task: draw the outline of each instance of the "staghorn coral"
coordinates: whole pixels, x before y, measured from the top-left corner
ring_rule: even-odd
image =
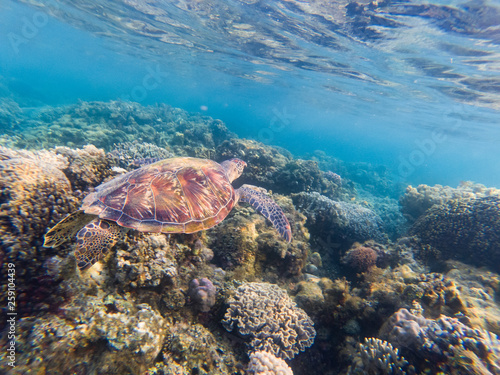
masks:
[[[462,323],[457,319],[442,315],[437,319],[427,319],[422,316],[417,316],[404,309],[399,309],[384,325],[380,331],[380,336],[400,348],[409,349],[418,355],[435,362],[436,366],[447,372],[458,371],[458,373],[466,373],[460,361],[456,361],[456,355],[470,350],[479,361],[479,365],[494,374],[500,374],[500,340],[493,333],[480,329],[473,329]]]
[[[500,272],[500,197],[493,196],[484,198],[451,200],[441,205],[435,205],[416,221],[410,230],[410,234],[418,236],[423,243],[430,245],[439,251],[436,255],[437,259],[442,261],[452,259],[477,266],[486,266],[497,272]]]
[[[289,359],[313,344],[316,333],[312,321],[302,309],[298,308],[285,291],[273,284],[255,282],[242,284],[237,290],[235,295],[228,301],[229,307],[222,322],[223,326],[229,331],[237,330],[242,336],[251,336],[250,346],[255,350],[263,350],[282,358]]]
[[[492,188],[487,188],[483,185],[479,184],[475,184],[470,182],[463,182],[456,188],[439,185],[430,186],[423,184],[417,186],[416,188],[411,185],[407,187],[405,194],[400,197],[401,212],[413,221],[417,219],[435,204],[441,205],[447,203],[448,201],[457,199],[465,201],[490,196],[500,196],[500,189]]]
[[[347,374],[350,375],[396,375],[415,374],[413,367],[409,365],[405,358],[400,356],[397,348],[393,348],[391,344],[385,341],[375,338],[365,338],[364,343],[358,343],[357,351],[352,364],[349,368]]]
[[[265,351],[255,351],[250,354],[250,361],[247,368],[246,373],[248,375],[294,375],[291,369],[286,363],[283,359],[277,357],[272,354]]]

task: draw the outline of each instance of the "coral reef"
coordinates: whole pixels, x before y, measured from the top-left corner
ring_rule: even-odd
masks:
[[[175,155],[204,156],[208,150],[212,150],[225,140],[234,136],[221,121],[196,114],[190,114],[183,110],[166,105],[150,106],[143,106],[137,103],[119,101],[103,102],[88,102],[82,101],[77,104],[57,107],[47,107],[31,116],[27,115],[18,117],[19,127],[23,130],[17,133],[21,136],[15,146],[21,148],[47,148],[63,145],[74,148],[92,144],[107,151],[111,150],[114,144],[133,142],[149,143],[161,147],[171,146],[171,150]]]
[[[410,230],[410,234],[418,236],[423,242],[430,245],[439,251],[436,255],[436,259],[441,261],[453,259],[477,266],[486,266],[497,272],[500,272],[500,197],[491,196],[482,198],[452,200],[440,205],[434,205],[422,216],[416,221]]]
[[[232,157],[237,157],[246,161],[248,165],[243,176],[239,179],[239,183],[257,185],[281,194],[286,194],[302,192],[318,192],[332,198],[349,195],[347,188],[337,184],[333,181],[320,170],[316,162],[308,160],[293,159],[291,154],[275,147],[265,145],[256,141],[241,139],[232,139],[222,143],[216,150],[216,160],[225,160]]]
[[[68,160],[64,157],[49,151],[16,151],[0,147],[0,250],[3,262],[16,264],[16,282],[19,308],[24,309],[25,302],[30,305],[45,298],[34,289],[42,283],[38,282],[43,274],[41,269],[43,262],[53,253],[42,247],[43,237],[47,229],[63,218],[65,214],[77,208],[78,202],[73,193],[70,181],[63,171],[70,167]],[[2,267],[2,278],[6,280],[6,267]],[[6,294],[4,290],[6,283],[2,283],[2,301]],[[30,296],[23,294],[30,288]]]
[[[200,324],[191,324],[179,323],[170,327],[167,331],[164,347],[161,352],[161,361],[155,364],[155,366],[150,368],[146,374],[161,374],[168,375],[197,374],[204,375],[215,374],[228,375],[242,373],[237,371],[237,366],[238,362],[232,353],[227,342],[222,341],[209,330]]]
[[[137,161],[141,159],[164,159],[174,157],[174,154],[167,149],[163,148],[151,143],[124,142],[114,145],[112,150],[107,155],[116,166],[129,170],[137,168]]]
[[[308,238],[309,234],[305,226],[306,218],[295,209],[290,199],[282,196],[274,195],[272,196],[284,211],[292,227],[293,239],[291,243],[287,243],[281,240],[278,234],[270,225],[263,216],[258,214],[250,207],[236,206],[224,221],[208,232],[209,246],[214,252],[214,263],[228,270],[233,270],[237,267],[244,269],[248,278],[255,275],[256,270],[271,271],[275,274],[287,274],[296,275],[300,274],[305,264],[309,250]]]
[[[16,361],[16,367],[8,373],[13,374],[24,374],[29,372],[62,374],[73,373],[117,374],[138,373],[147,369],[160,352],[165,334],[164,319],[146,303],[137,304],[117,295],[105,298],[85,294],[77,298],[60,310],[58,315],[51,315],[35,318],[24,318],[19,321],[19,335],[17,339],[18,351]],[[0,370],[5,371],[6,361],[2,361]]]
[[[127,285],[133,288],[142,287],[156,287],[174,283],[178,274],[177,268],[178,264],[174,256],[175,252],[169,244],[165,235],[161,234],[144,234],[134,233],[137,237],[131,241],[124,249],[119,244],[118,246],[112,268],[115,280],[123,286]]]
[[[392,374],[396,375],[415,374],[414,370],[403,357],[399,356],[398,349],[393,348],[391,344],[385,341],[375,338],[365,338],[364,343],[358,343],[357,352],[353,360],[353,365],[351,365],[347,373],[349,375],[360,375],[364,374],[375,375],[379,375]]]
[[[473,329],[463,324],[457,319],[442,315],[437,320],[429,319],[415,315],[404,309],[400,309],[387,321],[380,331],[380,336],[400,348],[408,349],[417,354],[432,361],[436,368],[449,372],[458,371],[463,374],[466,369],[461,362],[456,360],[456,356],[464,356],[464,353],[468,353],[479,362],[476,366],[486,369],[494,374],[500,374],[500,341],[493,333],[480,329]],[[472,365],[466,361],[468,367]]]
[[[214,305],[216,301],[216,288],[210,280],[206,278],[201,278],[199,279],[194,279],[190,282],[189,287],[188,293],[192,301],[196,303],[197,308],[202,312],[208,312]]]
[[[64,156],[68,161],[68,167],[63,170],[65,174],[71,182],[75,194],[79,194],[79,192],[88,192],[89,189],[99,185],[107,178],[112,176],[112,172],[110,169],[110,163],[102,149],[98,149],[92,145],[87,145],[80,149],[73,149],[66,147],[57,147],[53,150],[56,154]]]
[[[446,278],[454,282],[457,288],[460,292],[460,297],[463,304],[466,308],[463,312],[468,322],[471,326],[481,328],[492,332],[500,337],[500,304],[497,302],[500,297],[500,276],[495,273],[482,269],[475,268],[456,261],[448,261],[446,265],[450,269],[446,274]]]
[[[457,200],[466,201],[478,198],[493,196],[500,196],[500,189],[492,188],[488,188],[483,185],[470,182],[463,182],[456,188],[440,185],[430,186],[423,184],[416,187],[407,186],[405,194],[400,197],[401,210],[412,222],[417,219],[435,204],[442,205],[451,200]]]
[[[254,350],[263,350],[269,352],[278,357],[289,359],[313,344],[316,334],[312,321],[302,309],[298,308],[285,291],[275,285],[267,283],[253,283],[242,284],[237,290],[235,295],[228,301],[229,307],[222,322],[227,331],[237,330],[240,335],[252,337],[250,345]]]
[[[247,368],[246,373],[248,375],[294,375],[291,369],[286,363],[283,359],[277,357],[272,354],[265,351],[255,351],[250,354],[250,361]]]

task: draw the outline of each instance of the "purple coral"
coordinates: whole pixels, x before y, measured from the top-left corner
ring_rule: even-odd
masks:
[[[493,333],[480,329],[471,328],[462,323],[458,319],[442,315],[437,319],[427,319],[422,316],[416,316],[405,309],[401,309],[390,317],[381,329],[380,336],[386,339],[394,345],[403,348],[408,348],[422,357],[432,361],[436,359],[450,371],[464,365],[464,363],[456,362],[456,358],[460,357],[461,353],[471,355],[476,358],[476,365],[486,368],[493,374],[500,374],[500,341]]]
[[[202,278],[200,279],[194,279],[190,282],[189,289],[188,293],[192,301],[196,303],[200,311],[204,312],[208,312],[215,303],[216,299],[216,288],[210,280],[206,278]]]

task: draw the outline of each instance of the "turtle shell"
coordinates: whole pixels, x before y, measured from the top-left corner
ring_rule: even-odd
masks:
[[[234,206],[236,202],[235,192],[221,165],[211,160],[184,157],[166,159],[140,168],[118,177],[97,187],[96,191],[87,196],[83,201],[82,210],[89,214],[97,215],[103,219],[114,221],[121,226],[145,232],[182,233],[191,233],[213,227],[224,219]]]

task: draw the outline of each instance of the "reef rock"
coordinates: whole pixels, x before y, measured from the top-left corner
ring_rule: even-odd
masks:
[[[283,359],[290,359],[313,344],[316,333],[313,322],[302,309],[298,308],[285,291],[273,284],[255,282],[242,284],[237,290],[235,295],[228,301],[229,307],[222,322],[225,328],[229,331],[237,330],[240,335],[252,337],[250,345],[254,350],[263,350]]]

